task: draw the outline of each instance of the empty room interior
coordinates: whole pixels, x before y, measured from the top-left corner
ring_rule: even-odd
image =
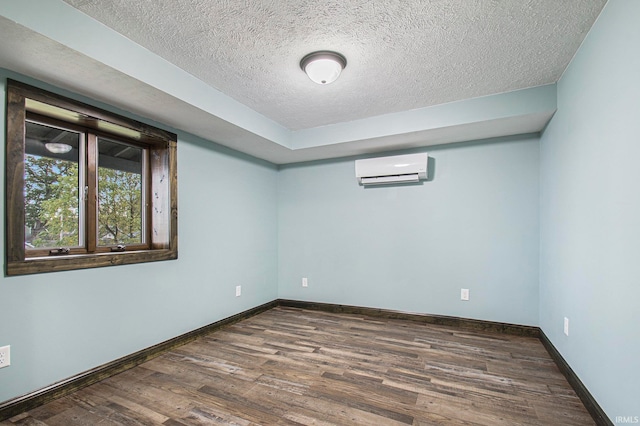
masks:
[[[0,79],[4,174],[3,276],[0,280],[0,424],[46,425],[83,424],[226,424],[603,425],[640,423],[640,189],[640,0],[616,0],[246,1],[9,0],[0,2]]]

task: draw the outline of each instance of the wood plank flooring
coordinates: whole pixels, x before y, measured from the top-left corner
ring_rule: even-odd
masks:
[[[61,426],[78,425],[338,425],[551,425],[582,426],[595,423],[539,341],[534,338],[469,331],[442,326],[418,324],[411,322],[279,307],[233,325],[169,352],[135,368],[1,423],[5,425]]]

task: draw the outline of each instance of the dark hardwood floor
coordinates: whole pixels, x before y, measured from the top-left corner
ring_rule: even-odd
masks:
[[[485,333],[411,322],[279,307],[248,319],[169,352],[135,368],[1,423],[5,425],[201,425],[269,425],[273,424],[306,425],[577,425],[594,425],[593,421],[538,339],[500,334]]]

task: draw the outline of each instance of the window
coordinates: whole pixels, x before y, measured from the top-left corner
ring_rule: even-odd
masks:
[[[42,90],[9,80],[7,85],[6,186],[6,274],[15,275],[173,259],[177,258],[177,198],[176,135]]]

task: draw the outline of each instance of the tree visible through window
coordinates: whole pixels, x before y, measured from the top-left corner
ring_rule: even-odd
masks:
[[[32,156],[28,155],[25,161],[26,173],[26,186],[25,197],[27,201],[26,210],[26,222],[29,229],[26,238],[26,246],[31,247],[78,246],[78,224],[79,216],[77,179],[78,175],[78,165],[67,161]]]
[[[177,258],[177,202],[176,135],[39,89],[9,81],[7,93],[7,181],[6,202],[7,234],[6,238],[7,274],[21,274],[173,259]]]
[[[139,148],[103,138],[98,138],[99,151],[98,188],[98,202],[99,206],[98,219],[98,238],[100,245],[127,244],[137,244],[144,243],[143,222],[143,187],[142,158],[144,151]]]
[[[25,245],[27,249],[62,247],[76,247],[80,245],[80,231],[79,173],[78,154],[81,136],[80,134],[27,121],[26,128],[25,176],[25,222],[26,226]],[[59,144],[58,147],[69,147],[69,151],[55,153],[47,149],[47,144]]]

